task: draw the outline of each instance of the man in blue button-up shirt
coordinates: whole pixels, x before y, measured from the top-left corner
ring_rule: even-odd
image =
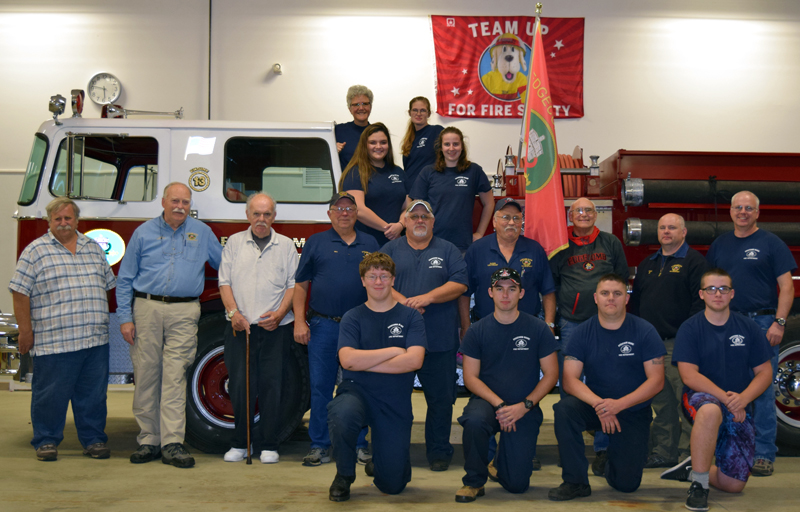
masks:
[[[192,467],[195,461],[184,447],[186,391],[186,370],[195,358],[197,339],[197,323],[200,317],[199,297],[204,289],[206,261],[216,270],[220,263],[222,248],[209,226],[188,216],[191,203],[191,191],[186,185],[173,181],[164,190],[162,201],[163,215],[146,222],[137,228],[130,240],[118,274],[117,298],[118,312],[123,337],[130,345],[136,385],[133,402],[133,412],[141,430],[137,438],[140,448],[129,459],[134,463],[148,462],[163,456],[162,462],[180,467]]]

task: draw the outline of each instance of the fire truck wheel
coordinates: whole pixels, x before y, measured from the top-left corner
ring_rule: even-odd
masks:
[[[214,313],[201,318],[199,322],[197,357],[187,371],[186,441],[194,447],[206,453],[225,453],[230,447],[230,441],[233,430],[233,411],[228,392],[228,372],[224,362],[224,330],[227,323],[223,313]],[[307,348],[291,341],[291,349],[284,353],[284,374],[280,415],[282,427],[279,436],[281,443],[289,438],[302,421],[303,415],[309,409],[310,391]],[[260,420],[257,404],[255,422]]]
[[[784,336],[779,355],[778,371],[775,386],[776,398],[775,405],[777,413],[777,443],[782,453],[787,452],[797,455],[800,448],[800,316],[797,315],[788,319]]]

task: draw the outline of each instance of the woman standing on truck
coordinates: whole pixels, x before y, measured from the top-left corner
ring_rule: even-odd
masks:
[[[440,134],[435,144],[436,162],[422,169],[410,193],[411,199],[422,199],[428,201],[432,206],[436,220],[434,227],[434,235],[450,241],[464,253],[472,242],[481,238],[487,229],[493,213],[494,199],[487,176],[480,166],[468,160],[462,132],[456,127],[447,127]],[[472,233],[474,200],[477,194],[482,204],[482,211],[477,231]]]
[[[408,188],[403,170],[394,164],[392,144],[388,130],[382,122],[368,125],[361,136],[353,157],[342,174],[339,185],[340,191],[347,191],[355,198],[358,210],[357,229],[374,236],[381,246],[402,234],[403,226],[399,219],[408,199]]]
[[[401,146],[401,152],[403,156],[403,166],[410,189],[412,188],[418,174],[424,167],[435,163],[436,159],[434,144],[443,129],[441,125],[429,125],[428,121],[431,114],[431,108],[429,100],[421,95],[410,100],[408,113],[410,118],[407,130]]]

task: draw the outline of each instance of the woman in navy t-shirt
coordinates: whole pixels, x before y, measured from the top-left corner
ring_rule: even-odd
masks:
[[[410,193],[411,198],[426,200],[431,204],[435,218],[434,235],[449,241],[455,245],[464,253],[472,242],[482,237],[487,229],[493,213],[494,199],[487,176],[480,166],[468,160],[462,132],[456,127],[447,127],[441,133],[436,143],[436,164],[424,168],[420,173]],[[472,232],[474,199],[477,194],[483,207],[477,231]]]
[[[375,237],[380,246],[402,235],[403,225],[399,220],[408,199],[408,189],[403,170],[394,164],[391,140],[388,130],[383,123],[375,123],[368,126],[362,134],[352,159],[343,172],[339,185],[340,191],[347,191],[355,198],[358,210],[358,220],[356,228]]]
[[[419,96],[412,99],[409,103],[409,113],[410,118],[407,130],[401,146],[401,153],[403,157],[403,166],[410,189],[413,188],[414,181],[424,167],[435,163],[436,157],[434,145],[443,128],[439,125],[429,125],[428,122],[431,112],[430,102],[427,98]]]

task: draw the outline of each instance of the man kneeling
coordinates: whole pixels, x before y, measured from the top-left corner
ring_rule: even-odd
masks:
[[[731,278],[723,269],[712,269],[702,276],[700,294],[706,305],[705,310],[688,319],[677,332],[673,357],[685,385],[682,402],[686,416],[693,422],[690,457],[662,474],[662,478],[684,481],[692,480],[685,506],[688,510],[701,511],[709,510],[707,503],[709,484],[726,492],[737,493],[743,490],[750,474],[755,452],[755,429],[750,404],[768,388],[772,381],[771,349],[763,332],[753,320],[730,310],[729,306],[734,294]],[[715,456],[717,465],[711,464]]]
[[[501,431],[495,464],[500,484],[509,492],[521,493],[528,489],[533,468],[532,461],[543,415],[538,403],[556,384],[558,377],[558,366],[555,340],[548,326],[541,320],[518,310],[518,303],[524,294],[519,273],[512,268],[502,268],[493,274],[488,292],[494,302],[494,313],[478,321],[467,331],[462,344],[464,383],[473,394],[458,421],[463,427],[463,444],[466,474],[462,479],[464,486],[456,493],[455,502],[470,502],[484,495],[484,485],[488,477],[488,453],[490,437]],[[539,379],[540,367],[545,377]]]
[[[374,484],[381,491],[388,494],[399,494],[411,479],[410,442],[413,417],[411,399],[415,371],[422,366],[426,349],[425,325],[420,313],[415,309],[399,304],[392,296],[395,274],[395,264],[387,254],[375,252],[364,257],[359,267],[362,283],[367,293],[367,302],[348,311],[341,319],[338,347],[338,357],[343,370],[343,379],[337,390],[336,397],[328,404],[328,424],[337,473],[328,493],[331,501],[344,501],[350,498],[350,484],[355,481],[356,447],[359,434],[364,426],[368,425],[372,433],[373,458],[365,467],[368,476],[374,476]]]

